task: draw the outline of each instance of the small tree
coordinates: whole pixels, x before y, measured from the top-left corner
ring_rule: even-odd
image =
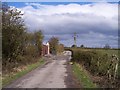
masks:
[[[57,51],[59,52],[57,53],[62,53],[64,50],[64,45],[63,44],[59,44],[58,47]]]
[[[78,47],[77,46],[73,44],[71,47],[76,48],[74,47]]]
[[[51,37],[49,41],[50,47],[50,53],[55,54],[57,54],[57,50],[59,43],[59,39],[56,37],[52,37],[52,39]]]
[[[110,49],[111,48],[109,44],[107,44],[103,47],[106,49]]]
[[[83,43],[80,47],[83,48],[84,48],[84,47]]]
[[[44,36],[43,35],[41,30],[40,30],[34,33],[35,39],[35,43],[38,49],[39,55],[42,55],[41,51],[42,53],[42,44]]]

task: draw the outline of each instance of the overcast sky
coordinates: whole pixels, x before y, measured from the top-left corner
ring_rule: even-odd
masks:
[[[30,31],[32,32],[36,30],[42,30],[42,33],[43,31],[45,37],[44,39],[44,43],[48,41],[52,36],[55,36],[59,38],[61,43],[62,43],[66,46],[70,46],[74,44],[73,38],[74,32],[76,32],[78,37],[77,38],[77,45],[79,46],[82,44],[89,47],[102,47],[106,44],[108,44],[112,47],[117,47],[118,45],[118,4],[116,3],[106,3],[108,2],[100,3],[76,3],[69,3],[57,3],[29,3],[23,2],[25,3],[10,3],[10,5],[15,7],[21,10],[24,14],[23,18],[28,29],[28,31]]]

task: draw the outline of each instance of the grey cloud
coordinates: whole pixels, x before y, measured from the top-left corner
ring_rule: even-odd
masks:
[[[45,41],[49,40],[50,37],[54,36],[59,37],[61,42],[68,46],[72,45],[73,43],[73,33],[76,32],[78,36],[77,41],[78,45],[83,44],[91,46],[101,46],[105,44],[105,43],[109,43],[113,46],[116,46],[117,42],[118,28],[118,24],[117,5],[114,4],[114,5],[107,3],[103,4],[93,4],[91,8],[91,5],[81,5],[77,4],[63,5],[58,5],[54,6],[50,5],[41,5],[37,4],[37,6],[40,6],[36,9],[35,9],[29,4],[25,7],[20,9],[25,12],[24,18],[26,26],[28,27],[28,31],[32,31],[41,29],[43,32],[45,36]],[[90,33],[91,32],[93,33]],[[114,43],[111,43],[112,42]]]

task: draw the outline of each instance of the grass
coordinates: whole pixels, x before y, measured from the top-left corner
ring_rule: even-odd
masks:
[[[80,83],[80,85],[81,83],[83,87],[86,88],[97,88],[96,84],[93,83],[88,74],[83,68],[83,67],[76,63],[74,63],[72,67],[73,71],[73,72],[78,79]]]
[[[111,50],[113,49],[108,50],[102,49],[104,50],[95,50],[98,52],[106,53],[112,56],[113,54],[118,56],[118,51],[120,50]]]
[[[99,52],[111,54],[110,55],[116,54],[115,55],[119,56],[118,53],[119,51],[120,53],[120,49],[101,49],[89,48],[81,48],[77,47],[79,48],[67,48],[65,49],[70,49],[76,51],[92,51],[90,50],[94,51],[94,50]]]
[[[11,74],[5,77],[3,75],[4,79],[2,81],[2,87],[4,87],[14,80],[15,80],[24,75],[36,68],[41,65],[45,63],[43,59],[41,59],[36,63],[34,63],[26,66],[28,67],[26,69],[21,71],[22,72],[18,72],[14,75]]]

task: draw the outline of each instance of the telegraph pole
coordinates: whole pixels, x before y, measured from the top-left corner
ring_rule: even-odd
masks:
[[[73,35],[74,39],[74,45],[77,46],[76,41],[77,35],[75,31],[74,33],[74,37]]]

